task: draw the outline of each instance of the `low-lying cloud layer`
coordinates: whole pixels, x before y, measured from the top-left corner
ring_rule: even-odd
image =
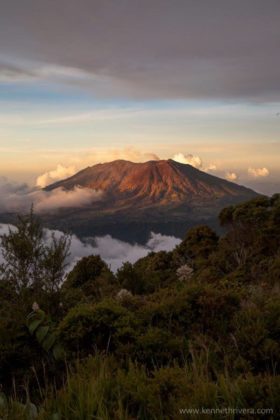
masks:
[[[173,236],[168,236],[151,232],[150,238],[145,245],[134,244],[130,244],[111,237],[110,235],[99,237],[89,238],[85,243],[76,237],[74,234],[71,239],[70,254],[68,261],[68,271],[70,271],[78,260],[85,256],[94,255],[99,255],[108,264],[112,271],[116,272],[122,265],[126,261],[133,263],[152,252],[165,251],[170,251],[176,247],[181,241],[181,240]],[[53,234],[58,238],[64,233],[63,232],[44,229],[46,241],[49,241]],[[9,232],[9,225],[5,224],[0,224],[0,236]],[[0,246],[0,263],[3,262],[2,252]]]
[[[91,202],[98,201],[102,198],[102,192],[88,188],[76,187],[72,190],[67,191],[60,187],[48,192],[42,191],[37,192],[32,194],[32,198],[34,198],[34,209],[40,213],[59,208],[77,208],[90,206]]]
[[[26,212],[33,206],[35,211],[39,213],[50,211],[60,208],[77,208],[90,206],[92,202],[97,201],[102,199],[102,192],[88,188],[76,187],[72,190],[67,191],[61,188],[57,188],[51,191],[47,191],[29,188],[26,184],[20,184],[9,182],[4,178],[0,178],[0,193],[1,197],[0,208],[0,212]]]

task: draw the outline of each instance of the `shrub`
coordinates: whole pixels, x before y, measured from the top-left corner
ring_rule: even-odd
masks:
[[[100,351],[110,352],[121,347],[122,349],[132,341],[133,341],[135,336],[137,323],[135,317],[124,307],[112,300],[106,300],[97,304],[88,304],[78,305],[69,312],[59,325],[59,335],[65,344],[66,348],[72,352],[78,352],[83,355],[90,354],[97,350]]]
[[[183,337],[176,336],[169,332],[159,328],[153,327],[149,327],[146,331],[138,335],[135,347],[135,354],[134,359],[136,359],[147,366],[161,366],[170,363],[170,360],[183,359],[184,354],[186,353],[187,345]]]

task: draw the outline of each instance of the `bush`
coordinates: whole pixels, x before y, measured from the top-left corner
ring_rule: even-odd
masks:
[[[79,305],[72,309],[61,322],[58,328],[60,339],[64,342],[67,349],[72,352],[77,352],[82,355],[92,354],[96,351],[102,351],[109,352],[123,349],[133,341],[136,333],[137,322],[134,316],[124,307],[112,300],[108,300],[97,304],[87,304]]]
[[[153,327],[149,327],[148,329],[137,337],[137,341],[135,347],[135,353],[134,358],[146,366],[151,367],[166,365],[172,360],[183,360],[185,354],[187,349],[187,344],[184,337],[179,337],[168,331],[165,331],[159,328]]]
[[[278,371],[280,360],[280,342],[279,338],[280,326],[279,321],[280,307],[279,300],[280,299],[266,303],[262,308],[253,303],[248,307],[236,314],[234,321],[234,335],[239,354],[248,362],[251,370],[255,373],[264,372],[273,372]]]

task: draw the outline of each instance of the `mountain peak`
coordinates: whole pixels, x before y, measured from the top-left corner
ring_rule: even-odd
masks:
[[[73,190],[77,187],[87,188],[103,192],[91,204],[83,207],[61,209],[54,214],[45,215],[46,221],[52,228],[70,229],[78,235],[89,236],[112,234],[123,240],[146,241],[148,236],[151,231],[180,236],[190,227],[196,224],[207,223],[217,227],[217,217],[221,209],[229,205],[238,203],[256,197],[257,193],[249,189],[208,174],[189,165],[170,160],[153,160],[142,163],[136,163],[124,160],[117,160],[112,162],[99,164],[86,168],[69,178],[51,185],[45,189],[49,191],[59,188],[66,190]]]
[[[52,190],[59,187],[70,190],[77,186],[103,191],[105,197],[116,205],[141,207],[150,206],[174,206],[199,200],[213,200],[228,197],[238,197],[246,199],[256,195],[252,190],[227,181],[199,170],[187,164],[183,164],[170,159],[166,160],[152,160],[142,163],[137,163],[124,160],[117,160],[107,163],[96,164],[81,171],[69,178],[51,185],[45,189]]]

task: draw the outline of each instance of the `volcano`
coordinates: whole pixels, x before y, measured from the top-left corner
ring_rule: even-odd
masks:
[[[109,163],[98,164],[83,170],[71,177],[46,187],[47,192],[61,187],[66,190],[71,190],[77,187],[88,188],[103,192],[103,200],[99,204],[100,209],[105,211],[109,204],[111,209],[118,211],[120,209],[132,210],[154,208],[176,208],[185,204],[190,206],[203,201],[213,202],[226,200],[235,201],[245,200],[256,196],[255,192],[249,189],[201,171],[188,164],[184,164],[171,160],[150,161],[143,163],[135,163],[123,160],[117,160]]]
[[[84,169],[67,179],[57,182],[46,187],[45,191],[52,191],[58,188],[70,191],[77,187],[91,189],[97,191],[101,198],[85,208],[62,209],[53,214],[44,216],[52,227],[67,228],[80,235],[111,234],[125,240],[131,239],[133,230],[135,240],[143,240],[147,232],[152,230],[182,236],[187,228],[199,223],[206,223],[217,226],[217,217],[221,209],[229,205],[240,203],[259,195],[252,190],[201,171],[188,164],[184,164],[171,160],[150,161],[143,163],[138,163],[122,160],[117,160],[112,162],[95,165]]]

